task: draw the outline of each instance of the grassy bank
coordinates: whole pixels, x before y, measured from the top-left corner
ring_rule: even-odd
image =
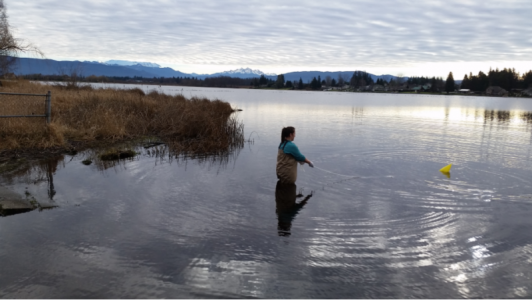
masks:
[[[123,140],[147,137],[158,137],[170,146],[173,150],[207,154],[224,152],[243,144],[243,126],[232,117],[233,109],[228,103],[217,100],[211,101],[207,99],[194,98],[188,99],[181,95],[173,96],[153,92],[146,94],[140,89],[125,90],[107,89],[95,89],[88,87],[44,85],[27,81],[3,82],[0,92],[43,94],[52,91],[52,123],[47,125],[44,118],[0,118],[0,151],[5,150],[21,149],[70,148],[72,144],[95,145]],[[0,99],[0,115],[44,114],[44,98],[19,97],[2,95]]]

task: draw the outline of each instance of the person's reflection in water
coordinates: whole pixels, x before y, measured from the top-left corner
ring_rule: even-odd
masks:
[[[312,196],[312,192],[299,202],[295,202],[297,198],[303,197],[303,195],[296,193],[297,186],[295,184],[291,184],[281,183],[281,181],[278,181],[276,187],[276,212],[278,216],[278,232],[279,236],[290,236],[291,232],[290,233],[292,222],[298,213]]]

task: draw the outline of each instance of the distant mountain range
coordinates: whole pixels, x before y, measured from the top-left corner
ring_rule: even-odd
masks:
[[[147,62],[126,61],[123,60],[110,60],[102,63],[105,63],[103,64],[110,65],[127,66],[142,65],[142,66],[156,68],[160,68],[161,66],[155,63]],[[97,63],[99,62],[94,62]]]
[[[49,59],[19,58],[13,71],[17,75],[28,75],[32,74],[53,75],[69,75],[75,72],[84,76],[88,76],[93,75],[97,76],[118,77],[142,77],[146,78],[161,77],[194,77],[200,79],[204,79],[210,77],[226,76],[240,78],[255,78],[263,75],[268,78],[275,80],[277,75],[247,68],[242,68],[234,70],[210,74],[205,74],[185,73],[166,67],[162,67],[156,63],[118,60],[110,60],[105,62],[89,61],[57,61]],[[348,82],[355,71],[330,72],[314,71],[303,71],[301,72],[291,72],[283,74],[286,81],[299,81],[300,78],[306,83],[311,81],[315,77],[320,76],[322,80],[329,76],[337,80],[340,75]],[[378,75],[369,74],[375,81],[379,78],[384,79],[388,81],[396,76],[390,75]]]
[[[13,72],[17,75],[28,75],[32,74],[53,75],[69,75],[74,72],[87,76],[93,75],[97,76],[120,77],[144,77],[148,78],[157,77],[190,77],[196,75],[182,73],[169,68],[149,67],[144,64],[127,65],[116,63],[109,64],[101,62],[77,61],[57,61],[49,59],[19,58],[16,63]],[[119,61],[109,61],[112,62],[121,62]]]
[[[277,75],[278,74],[269,73],[265,73],[259,70],[253,70],[249,68],[242,68],[238,69],[227,71],[222,72],[209,75],[210,76],[214,77],[221,76],[225,76],[241,78],[248,78],[259,77],[263,75],[269,78],[275,77],[276,79]]]

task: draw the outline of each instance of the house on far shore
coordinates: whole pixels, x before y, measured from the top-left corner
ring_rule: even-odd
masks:
[[[430,91],[431,88],[431,84],[427,84],[425,85],[421,85],[412,87],[411,90],[415,92],[425,92]]]
[[[491,86],[486,90],[486,94],[492,96],[508,96],[508,91],[498,86]]]
[[[373,84],[373,88],[372,91],[385,91],[385,87],[384,86],[379,84],[375,84],[374,86]]]
[[[361,92],[368,91],[372,91],[372,85],[369,85],[365,86],[361,86],[356,90]]]
[[[469,94],[471,93],[470,89],[460,89],[458,92],[462,94]]]
[[[529,89],[522,90],[521,93],[522,96],[532,97],[532,88],[527,88]]]

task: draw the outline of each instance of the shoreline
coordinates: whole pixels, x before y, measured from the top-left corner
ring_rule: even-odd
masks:
[[[458,96],[479,97],[502,98],[528,99],[532,99],[532,96],[503,96],[480,94],[461,94],[456,92],[448,94],[444,92],[443,93],[402,91],[363,91],[341,90],[321,90],[304,89],[282,88],[283,89],[275,88],[270,88],[266,87],[262,88],[258,88],[247,86],[204,86],[186,85],[172,84],[144,83],[108,82],[80,82],[77,84],[84,85],[99,84],[139,86],[144,86],[142,85],[161,87],[165,86],[168,87],[178,87],[201,88],[226,89],[258,90],[274,91],[315,92],[355,93],[372,94],[391,94],[424,95],[447,96]],[[48,81],[30,80],[33,82],[44,83],[49,85],[56,84],[61,84],[64,82],[52,81]]]

